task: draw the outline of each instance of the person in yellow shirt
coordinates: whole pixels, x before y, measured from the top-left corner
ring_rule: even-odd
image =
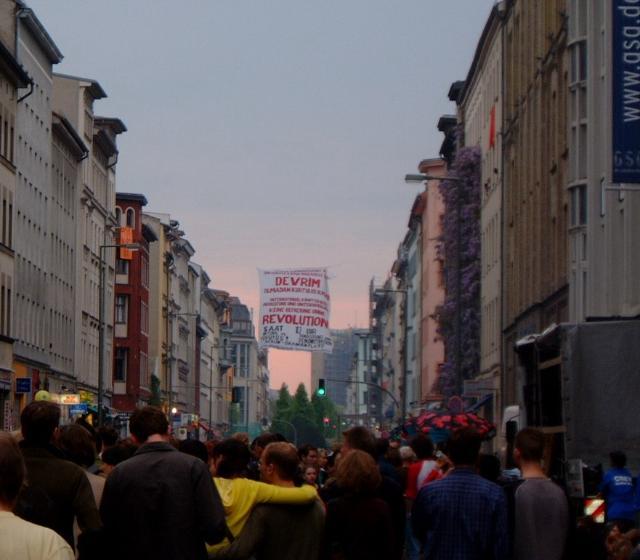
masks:
[[[227,526],[234,538],[238,536],[246,523],[254,506],[265,503],[296,504],[310,503],[318,497],[316,489],[308,485],[295,488],[286,488],[255,481],[246,478],[247,466],[250,460],[250,451],[246,445],[236,439],[227,439],[216,446],[212,453],[214,480],[223,504]],[[209,553],[216,552],[230,545],[230,540],[226,539],[221,543],[208,547]]]

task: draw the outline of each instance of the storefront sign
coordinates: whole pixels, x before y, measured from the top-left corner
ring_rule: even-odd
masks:
[[[15,394],[26,394],[31,393],[32,383],[31,378],[16,378],[15,383]]]
[[[260,317],[260,345],[270,347],[294,350],[331,352],[333,344],[329,329],[330,309],[330,298],[326,268],[303,268],[260,271],[261,310]]]
[[[612,182],[616,184],[625,183],[640,183],[640,0],[612,0],[613,11],[612,24],[612,155]]]
[[[79,415],[83,415],[88,413],[88,405],[86,404],[82,403],[80,404],[75,404],[70,406],[69,410],[69,414],[72,416]]]

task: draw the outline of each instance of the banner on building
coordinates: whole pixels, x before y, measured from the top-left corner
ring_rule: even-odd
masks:
[[[612,183],[640,183],[640,5],[637,0],[612,0],[612,122]]]
[[[129,245],[133,244],[133,229],[129,227],[119,227],[119,245]],[[131,249],[124,247],[119,247],[119,258],[123,260],[133,260],[133,252]]]
[[[330,313],[330,299],[327,272],[327,268],[303,268],[295,269],[259,270],[261,299],[260,314],[260,345],[266,347],[305,351],[320,351],[331,353],[333,344],[329,329]]]

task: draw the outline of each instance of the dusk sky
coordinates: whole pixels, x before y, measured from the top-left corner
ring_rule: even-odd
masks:
[[[464,79],[493,0],[159,0],[27,0],[66,58],[54,70],[98,80],[110,97],[95,103],[95,114],[122,118],[129,130],[119,138],[120,156],[117,169],[117,191],[145,193],[149,211],[172,213],[197,251],[194,260],[203,265],[213,279],[211,286],[239,296],[258,316],[258,268],[330,266],[333,328],[367,325],[367,291],[370,278],[385,278],[407,226],[410,207],[420,187],[403,183],[404,174],[414,172],[420,159],[437,157],[442,138],[435,126],[440,115],[455,111],[446,94],[452,81]],[[272,387],[309,381],[309,355],[305,353],[270,351]]]

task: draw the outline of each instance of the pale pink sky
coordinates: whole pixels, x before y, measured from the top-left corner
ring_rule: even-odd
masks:
[[[132,0],[27,0],[66,58],[53,70],[97,80],[109,96],[95,103],[95,114],[121,118],[129,130],[118,138],[117,191],[146,194],[150,211],[171,213],[196,249],[194,260],[206,268],[216,287],[238,296],[258,314],[258,283],[256,269],[329,266],[332,274],[332,328],[367,324],[367,290],[371,276],[385,277],[405,231],[409,210],[419,187],[403,184],[404,174],[414,172],[420,159],[436,157],[443,138],[435,127],[440,115],[455,111],[447,96],[451,82],[465,78],[479,37],[494,0],[401,0],[278,0],[209,1]],[[309,378],[309,355],[300,352],[271,352],[272,386],[287,382],[292,388]]]

